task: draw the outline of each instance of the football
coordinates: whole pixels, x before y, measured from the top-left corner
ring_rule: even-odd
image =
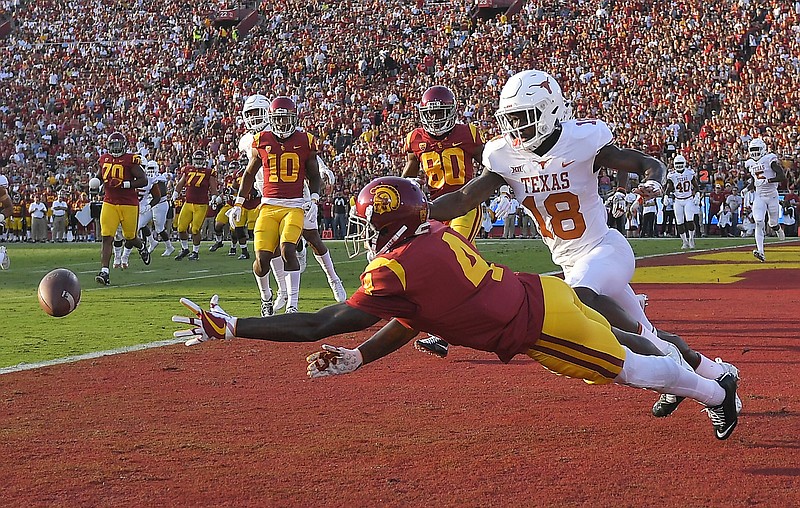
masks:
[[[76,275],[68,269],[60,268],[49,272],[40,282],[38,288],[38,297],[41,308],[49,315],[55,317],[62,317],[67,315],[73,311],[79,304],[81,295],[81,290],[79,281]]]

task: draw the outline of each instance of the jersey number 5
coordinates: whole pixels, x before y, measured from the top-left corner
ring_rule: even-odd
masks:
[[[546,222],[538,208],[533,196],[529,196],[523,201],[523,205],[532,212],[542,236],[551,239],[557,237],[563,240],[573,240],[581,237],[586,229],[586,223],[584,217],[580,212],[580,205],[578,196],[570,192],[560,192],[551,194],[544,200],[543,204],[546,211],[551,217],[551,229],[547,228]]]

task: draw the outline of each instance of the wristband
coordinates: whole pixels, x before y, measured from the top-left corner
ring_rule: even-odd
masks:
[[[124,181],[122,187],[126,189],[129,189],[131,186],[131,182],[129,181]]]
[[[318,193],[311,193],[311,194],[310,198],[312,202],[316,203],[318,202],[320,197]]]
[[[234,203],[234,206],[239,206],[240,208],[243,204],[245,200],[245,198],[240,196],[237,196]]]
[[[178,199],[179,195],[177,191],[174,191],[172,195],[172,201],[176,201]]]

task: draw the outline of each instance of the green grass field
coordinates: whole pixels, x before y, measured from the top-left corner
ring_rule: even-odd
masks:
[[[99,269],[99,244],[40,245],[12,244],[7,246],[12,268],[0,273],[0,292],[3,303],[1,313],[3,328],[0,334],[0,368],[169,339],[176,328],[171,321],[171,316],[185,311],[178,299],[187,297],[205,305],[213,293],[219,293],[223,308],[235,315],[258,315],[259,300],[250,262],[228,257],[226,247],[212,254],[207,251],[209,244],[203,244],[199,262],[181,261],[159,257],[162,247],[157,250],[149,268],[143,265],[134,251],[131,257],[131,266],[127,271],[111,270],[111,287],[100,287],[93,279]],[[538,240],[478,240],[478,248],[488,260],[508,265],[516,270],[545,273],[556,270],[543,243]],[[36,294],[39,281],[50,270],[61,267],[70,269],[78,275],[82,286],[80,307],[64,318],[51,318],[40,309]],[[299,310],[311,312],[334,302],[321,269],[314,259],[310,259],[302,280]],[[359,285],[358,277],[366,263],[364,258],[348,259],[342,241],[328,241],[338,273],[350,295]],[[679,251],[680,240],[671,239],[631,240],[637,257]],[[728,238],[697,239],[697,249],[707,249],[752,243],[752,239]]]

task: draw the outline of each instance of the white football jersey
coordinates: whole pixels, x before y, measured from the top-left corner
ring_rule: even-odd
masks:
[[[556,144],[543,157],[528,151],[514,149],[502,138],[491,140],[484,146],[483,167],[500,175],[514,189],[514,194],[529,215],[533,217],[544,242],[551,251],[553,262],[559,265],[568,265],[602,241],[608,231],[606,209],[598,191],[598,180],[594,167],[595,157],[602,148],[613,141],[613,136],[607,125],[599,120],[581,120],[562,122],[562,134]]]
[[[686,168],[682,173],[676,170],[668,174],[668,179],[673,183],[674,189],[674,195],[675,199],[687,199],[693,197],[693,187],[692,183],[696,173],[690,168]]]
[[[9,186],[9,182],[6,176],[0,174],[0,187],[3,187],[8,188]]]
[[[238,148],[247,158],[248,164],[252,159],[252,146],[255,134],[248,131],[239,139]],[[256,172],[253,187],[260,194],[263,188],[263,172],[261,168]]]
[[[139,201],[141,206],[149,202],[150,198],[150,192],[153,186],[157,182],[158,176],[152,178],[148,176],[147,179],[147,183],[144,187],[136,188]]]
[[[772,167],[772,162],[778,162],[777,156],[772,153],[768,153],[757,161],[748,160],[746,164],[752,177],[754,178],[755,192],[758,196],[766,198],[774,198],[778,197],[778,182],[768,182],[769,179],[773,178],[777,175]]]

